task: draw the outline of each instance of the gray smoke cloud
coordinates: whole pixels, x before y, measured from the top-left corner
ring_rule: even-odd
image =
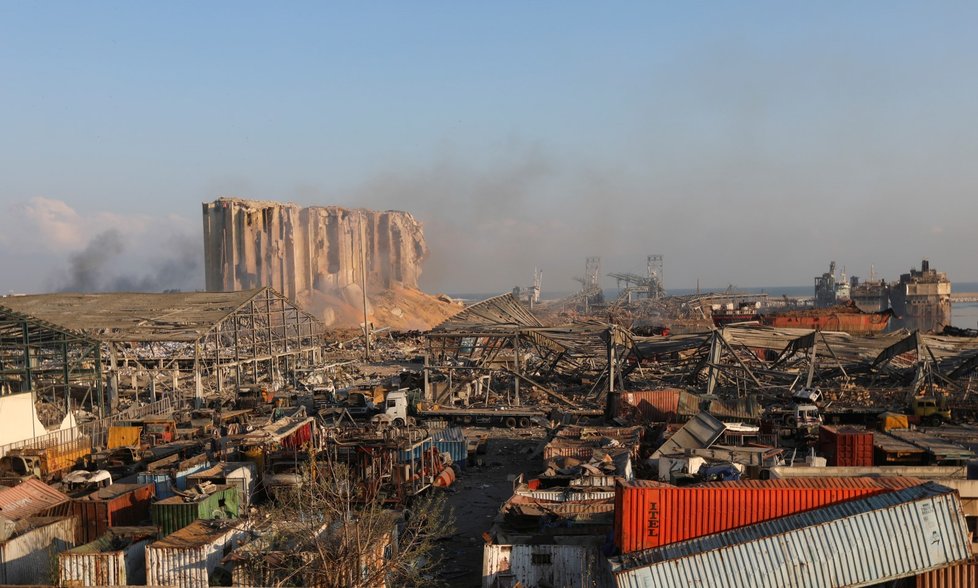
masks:
[[[58,289],[64,292],[160,292],[170,290],[192,290],[198,288],[202,254],[199,247],[199,240],[193,236],[174,233],[163,239],[156,252],[149,253],[144,246],[136,247],[131,241],[127,242],[119,230],[110,229],[93,236],[83,249],[69,257],[66,278]],[[139,249],[130,255],[126,255],[130,248]]]

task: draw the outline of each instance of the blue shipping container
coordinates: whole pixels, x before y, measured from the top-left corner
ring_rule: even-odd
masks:
[[[190,475],[211,467],[210,464],[205,462],[182,471],[178,472],[175,477],[171,477],[169,473],[163,472],[152,473],[148,472],[142,472],[137,475],[137,482],[143,484],[154,483],[157,501],[177,495],[174,493],[174,484],[177,490],[184,491],[187,489],[187,477]]]
[[[452,427],[436,431],[431,431],[433,445],[438,449],[439,453],[445,453],[451,456],[453,463],[457,464],[461,468],[465,467],[467,459],[467,445],[465,437],[460,427]],[[410,452],[406,451],[402,451],[399,459],[403,462],[410,460]],[[414,450],[414,459],[420,459],[421,448],[419,447]]]

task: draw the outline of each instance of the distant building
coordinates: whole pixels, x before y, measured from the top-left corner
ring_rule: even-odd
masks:
[[[951,283],[944,272],[938,272],[930,268],[928,260],[923,259],[920,270],[911,269],[910,273],[902,274],[899,282],[891,285],[889,289],[890,303],[896,314],[895,327],[926,332],[938,332],[951,323]]]

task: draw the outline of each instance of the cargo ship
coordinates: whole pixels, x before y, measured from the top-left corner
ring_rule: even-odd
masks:
[[[797,328],[830,331],[841,331],[856,335],[864,335],[882,332],[886,330],[894,313],[892,309],[888,309],[878,312],[865,312],[859,309],[853,302],[847,304],[826,308],[794,310],[760,315],[760,322],[765,325],[781,328]]]

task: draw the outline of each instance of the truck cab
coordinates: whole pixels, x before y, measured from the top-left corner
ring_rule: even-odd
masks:
[[[377,424],[382,424],[397,427],[402,427],[409,422],[407,389],[399,389],[388,393],[383,405],[381,412],[373,417],[371,421]]]
[[[7,485],[15,485],[32,477],[43,480],[45,474],[40,456],[21,453],[10,452],[0,459],[0,483]]]
[[[914,397],[911,403],[912,414],[920,419],[923,424],[931,426],[938,426],[943,422],[947,422],[951,420],[951,412],[942,400],[932,396]]]

